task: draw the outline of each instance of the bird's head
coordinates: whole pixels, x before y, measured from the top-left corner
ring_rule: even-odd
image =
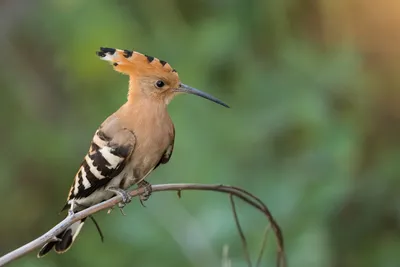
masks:
[[[176,94],[184,93],[193,94],[202,97],[226,107],[230,107],[218,99],[204,92],[181,83],[177,71],[170,66],[166,61],[160,60],[151,56],[144,55],[135,51],[115,49],[116,48],[105,48],[101,47],[96,53],[101,59],[108,61],[113,65],[115,70],[119,72],[130,76],[129,100],[130,97],[132,101],[136,97],[143,96],[150,97],[156,101],[160,101],[166,104],[168,104]]]

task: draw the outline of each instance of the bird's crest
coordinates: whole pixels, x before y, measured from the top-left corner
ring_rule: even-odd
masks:
[[[130,76],[128,95],[128,102],[131,103],[140,100],[144,95],[147,99],[160,100],[160,103],[169,104],[174,96],[181,93],[193,94],[207,99],[228,108],[229,106],[211,95],[189,86],[181,83],[177,72],[167,62],[151,56],[145,55],[135,51],[101,47],[96,53],[101,59],[108,61],[113,65],[115,70],[119,72]]]
[[[176,70],[171,67],[167,62],[151,56],[145,55],[135,51],[101,47],[96,53],[102,59],[108,61],[112,63],[116,71],[132,76],[159,75],[166,77],[171,80],[179,80],[178,74]]]

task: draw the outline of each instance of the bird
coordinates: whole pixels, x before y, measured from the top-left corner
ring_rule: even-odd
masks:
[[[170,159],[174,148],[175,132],[175,127],[167,111],[167,106],[176,95],[183,94],[192,94],[206,99],[228,108],[228,105],[211,95],[182,83],[176,70],[166,61],[131,50],[101,47],[95,54],[101,59],[109,62],[113,67],[115,71],[129,76],[129,86],[126,102],[105,120],[95,132],[91,142],[89,150],[83,160],[75,176],[67,198],[67,202],[62,210],[68,210],[68,215],[72,215],[77,212],[118,195],[123,198],[118,207],[122,208],[132,200],[128,192],[128,188],[134,185],[146,188],[144,194],[140,197],[143,201],[147,200],[151,193],[151,185],[145,180],[149,174],[162,164],[166,164]],[[44,245],[37,254],[40,259],[54,248],[55,252],[60,254],[69,250],[83,226],[85,218],[74,223]]]

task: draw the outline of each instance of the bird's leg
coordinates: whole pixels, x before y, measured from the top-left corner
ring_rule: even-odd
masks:
[[[150,183],[144,180],[143,180],[138,183],[138,188],[144,188],[144,192],[139,196],[140,202],[143,207],[145,207],[144,203],[143,202],[148,200],[151,195],[152,191],[152,188]]]
[[[107,190],[112,192],[122,197],[122,202],[118,203],[118,207],[120,208],[122,214],[125,215],[123,211],[122,210],[126,204],[130,203],[132,198],[130,194],[126,191],[120,188],[112,187],[111,187],[107,189]]]
[[[69,217],[74,215],[75,214],[74,211],[77,204],[75,201],[76,200],[71,200],[70,203],[70,209],[68,211],[68,215]]]
[[[89,208],[89,206],[83,205],[79,203],[74,199],[72,199],[68,202],[70,206],[70,207],[68,211],[68,216],[72,216],[77,212],[81,211],[87,208]]]

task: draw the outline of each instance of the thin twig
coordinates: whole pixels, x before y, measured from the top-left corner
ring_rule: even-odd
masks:
[[[266,247],[267,239],[269,233],[270,227],[270,225],[267,225],[264,231],[264,233],[261,246],[260,252],[257,260],[256,267],[259,267],[261,263],[262,257]]]
[[[104,236],[100,228],[100,227],[97,222],[91,214],[89,217],[95,225],[96,228],[100,236],[101,242],[104,242]]]
[[[261,207],[262,207],[261,211],[266,215],[270,223],[270,225],[274,232],[276,236],[277,245],[278,247],[277,266],[287,266],[285,253],[284,250],[284,241],[281,229],[277,223],[269,210],[265,204],[259,198],[243,189],[238,187],[233,186],[230,188],[232,188],[256,200]]]
[[[253,266],[252,265],[250,255],[248,249],[246,238],[241,227],[237,213],[236,208],[236,206],[234,201],[234,197],[231,193],[229,196],[230,197],[230,201],[232,208],[232,210],[234,217],[235,222],[241,239],[244,252],[247,263],[249,267]]]
[[[194,190],[213,191],[227,193],[236,196],[260,211],[267,217],[277,238],[278,250],[277,266],[285,267],[286,263],[283,244],[283,237],[280,229],[267,207],[263,204],[261,200],[248,192],[242,189],[230,186],[220,185],[192,184],[168,184],[152,185],[152,192],[163,191],[175,191]],[[89,216],[101,210],[108,209],[118,204],[122,199],[119,195],[108,200],[90,207],[84,210],[67,217],[43,235],[32,241],[8,253],[0,258],[0,267],[23,256],[34,250],[39,249],[44,244],[56,236],[71,225],[73,223]],[[130,194],[133,198],[144,193],[145,189],[143,188],[131,190]]]

